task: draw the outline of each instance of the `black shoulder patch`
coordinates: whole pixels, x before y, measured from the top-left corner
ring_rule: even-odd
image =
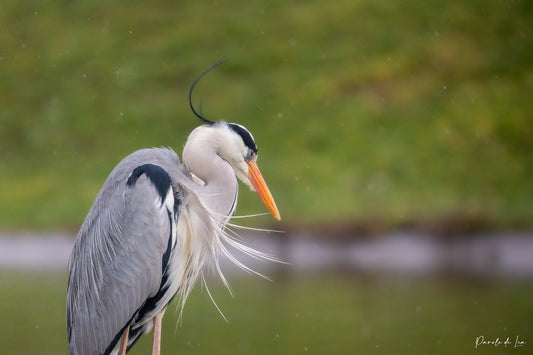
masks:
[[[149,178],[151,182],[155,187],[159,194],[162,202],[165,200],[168,191],[171,185],[171,179],[169,175],[166,170],[157,165],[151,164],[145,164],[135,168],[132,172],[127,181],[127,186],[133,186],[141,175],[144,174]]]
[[[256,154],[257,154],[257,147],[255,142],[252,136],[249,131],[242,126],[237,124],[232,123],[228,123],[228,127],[239,135],[243,140],[244,144]]]

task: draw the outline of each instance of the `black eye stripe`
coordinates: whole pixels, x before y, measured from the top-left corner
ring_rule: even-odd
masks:
[[[230,122],[227,126],[241,137],[245,145],[255,154],[257,154],[257,147],[253,138],[249,131],[247,130],[243,127],[239,125],[231,123]]]

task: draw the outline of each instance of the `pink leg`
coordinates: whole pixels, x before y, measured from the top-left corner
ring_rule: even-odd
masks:
[[[126,353],[128,340],[128,336],[130,327],[128,326],[121,337],[120,342],[119,355],[125,355]]]
[[[165,310],[163,310],[157,314],[154,318],[153,323],[154,321],[153,330],[153,338],[152,355],[160,355],[161,333],[162,324],[162,320],[164,313]]]

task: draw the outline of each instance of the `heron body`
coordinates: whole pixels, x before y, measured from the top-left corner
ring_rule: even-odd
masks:
[[[170,149],[158,148],[140,150],[124,158],[112,171],[95,200],[76,238],[69,265],[70,269],[67,296],[67,333],[69,354],[115,354],[130,349],[139,337],[154,326],[154,336],[160,333],[160,321],[169,302],[177,295],[182,307],[194,283],[202,275],[203,265],[211,263],[225,281],[218,265],[219,255],[225,255],[238,264],[228,251],[227,245],[261,257],[261,253],[242,245],[223,231],[235,209],[238,191],[238,178],[256,192],[278,220],[279,213],[256,165],[257,149],[252,136],[243,126],[229,123],[208,121],[191,133],[183,150],[183,165],[175,152]]]

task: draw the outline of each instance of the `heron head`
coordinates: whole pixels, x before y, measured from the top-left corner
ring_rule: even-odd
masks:
[[[261,174],[257,165],[257,147],[251,133],[242,125],[220,121],[212,121],[207,119],[195,110],[192,100],[192,94],[196,85],[201,78],[211,70],[224,62],[226,60],[220,60],[200,75],[193,83],[189,92],[189,104],[192,111],[205,124],[194,130],[191,136],[196,132],[206,132],[205,128],[213,129],[217,132],[216,137],[221,139],[216,145],[216,154],[225,160],[231,165],[239,179],[257,193],[263,202],[276,219],[280,220],[281,218],[274,200]]]

